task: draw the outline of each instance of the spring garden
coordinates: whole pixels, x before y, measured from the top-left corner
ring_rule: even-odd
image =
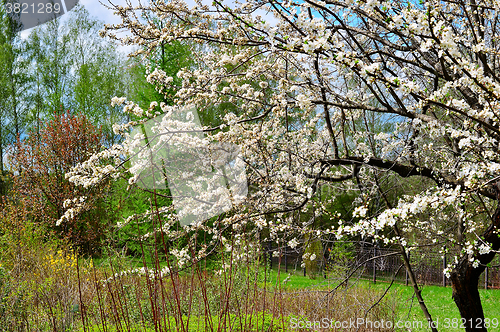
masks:
[[[81,4],[61,17],[24,31],[4,0],[0,15],[0,331],[496,331],[500,326],[498,252],[500,248],[500,92],[498,27],[500,4],[494,0],[449,1],[335,0],[160,1],[104,2],[99,6],[119,17],[120,23],[100,22]]]

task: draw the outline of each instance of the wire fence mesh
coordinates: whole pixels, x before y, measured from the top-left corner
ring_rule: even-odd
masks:
[[[350,275],[374,281],[389,281],[393,279],[402,283],[411,284],[400,253],[397,249],[389,248],[379,248],[370,244],[356,245],[349,255],[349,260],[345,256],[339,257],[330,253],[328,246],[324,246],[323,256],[316,259],[318,274],[329,278],[331,270],[337,272],[336,277],[340,276],[338,271],[342,271],[344,276]],[[443,272],[447,265],[454,260],[455,253],[441,254],[431,250],[431,248],[414,249],[408,254],[415,277],[419,285],[427,285],[450,286],[450,280],[446,278]],[[273,268],[279,267],[286,272],[293,270],[300,271],[305,275],[309,274],[303,266],[302,261],[303,252],[288,247],[274,248],[267,246],[267,260]],[[496,256],[481,276],[479,283],[479,288],[500,289],[500,257]],[[275,251],[280,251],[280,255],[271,255]]]

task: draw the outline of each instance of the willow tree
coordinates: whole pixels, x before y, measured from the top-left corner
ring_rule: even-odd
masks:
[[[408,252],[423,245],[456,253],[456,260],[443,271],[452,281],[454,298],[468,331],[487,330],[478,290],[478,279],[500,248],[498,232],[500,217],[499,196],[500,90],[498,25],[500,4],[495,1],[405,1],[261,0],[232,5],[216,0],[209,6],[200,3],[191,8],[182,1],[152,1],[149,6],[114,6],[123,23],[106,27],[103,34],[129,45],[139,45],[152,54],[164,42],[182,41],[202,45],[195,59],[201,64],[194,69],[186,68],[176,75],[183,80],[181,85],[158,68],[146,79],[165,89],[176,89],[176,107],[153,104],[146,113],[129,101],[124,110],[143,115],[146,120],[157,112],[174,113],[188,105],[202,110],[211,105],[230,103],[239,111],[223,114],[221,127],[205,128],[210,140],[238,144],[247,167],[248,182],[255,187],[244,203],[235,207],[232,217],[220,222],[237,230],[250,223],[258,229],[268,226],[270,237],[297,247],[303,239],[295,234],[313,234],[317,237],[362,235],[399,248],[421,306],[430,323],[431,318],[421,296],[408,259]],[[339,189],[359,191],[352,219],[342,221],[327,202],[317,199],[318,188],[326,183]],[[90,162],[74,169],[72,180],[87,185],[98,180]],[[310,210],[312,205],[316,214],[331,217],[330,226],[293,218],[296,212]],[[393,195],[383,182],[390,175],[401,183],[419,184],[401,196]],[[374,130],[373,119],[388,125],[386,131]],[[127,28],[130,34],[122,38],[116,32]],[[274,214],[273,222],[262,218],[267,214]],[[160,18],[161,25],[148,17]]]

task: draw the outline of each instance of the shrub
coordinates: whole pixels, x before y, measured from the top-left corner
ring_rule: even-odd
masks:
[[[328,249],[329,253],[329,257],[326,266],[326,274],[331,278],[343,280],[343,279],[347,278],[352,267],[352,263],[355,257],[355,249],[353,244],[349,242],[334,242]]]
[[[84,254],[95,254],[99,250],[101,242],[104,238],[109,224],[105,197],[109,186],[105,181],[91,188],[78,187],[68,181],[65,177],[65,173],[78,163],[85,161],[88,157],[101,149],[102,135],[101,131],[95,127],[83,116],[72,115],[68,113],[56,116],[43,127],[39,133],[32,131],[24,141],[19,138],[10,159],[11,165],[15,175],[13,181],[13,192],[10,202],[17,205],[22,200],[27,208],[26,218],[40,224],[54,232],[61,238],[66,238]],[[78,215],[62,220],[66,210],[65,201],[72,200],[79,203],[80,197],[86,197],[85,203],[81,205],[82,211]]]
[[[22,202],[16,206],[8,204],[4,206],[0,220],[0,318],[0,331],[24,331],[43,330],[65,331],[70,329],[78,318],[79,290],[79,280],[76,267],[77,261],[75,252],[64,242],[49,236],[41,225],[19,218],[23,213],[24,207]],[[89,265],[80,262],[80,278],[84,280],[89,279]]]
[[[318,239],[314,238],[310,235],[307,235],[305,241],[305,248],[303,258],[303,263],[304,263],[307,275],[311,278],[316,278],[319,273],[323,263],[323,247],[321,241]]]

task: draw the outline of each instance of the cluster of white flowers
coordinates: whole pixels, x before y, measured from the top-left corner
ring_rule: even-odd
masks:
[[[353,212],[353,217],[359,217],[364,218],[366,215],[368,211],[368,210],[366,206],[359,206],[355,208]]]
[[[87,198],[86,196],[81,196],[83,197],[77,197],[73,199],[68,199],[64,201],[63,206],[65,208],[69,208],[67,207],[73,206],[77,204],[83,204]]]
[[[118,178],[123,170],[118,169],[111,165],[102,165],[102,160],[115,160],[116,165],[120,163],[123,157],[127,153],[126,146],[115,144],[110,148],[92,155],[89,159],[73,167],[70,172],[65,173],[65,177],[76,185],[80,185],[87,188],[97,184],[103,179],[107,177]]]
[[[123,227],[128,224],[133,220],[137,218],[137,216],[135,215],[130,215],[130,216],[126,218],[123,222],[117,222],[117,224],[116,226],[118,229]]]
[[[116,97],[116,96],[111,99],[111,106],[120,106],[126,102],[126,97]]]
[[[487,244],[483,243],[480,246],[479,244],[478,250],[480,255],[484,255],[490,253],[492,250],[491,246]]]
[[[66,221],[69,221],[73,219],[88,207],[86,203],[87,197],[85,196],[81,196],[83,197],[77,197],[73,199],[68,199],[64,201],[63,206],[66,209],[62,217],[56,221],[56,226],[59,226]]]
[[[180,250],[175,248],[170,250],[170,254],[171,254],[176,257],[177,261],[177,264],[179,268],[182,268],[184,265],[192,260],[192,258],[188,251],[188,248],[184,248]]]
[[[295,238],[294,238],[288,242],[288,246],[293,249],[297,248],[297,247],[299,244],[298,240]]]

